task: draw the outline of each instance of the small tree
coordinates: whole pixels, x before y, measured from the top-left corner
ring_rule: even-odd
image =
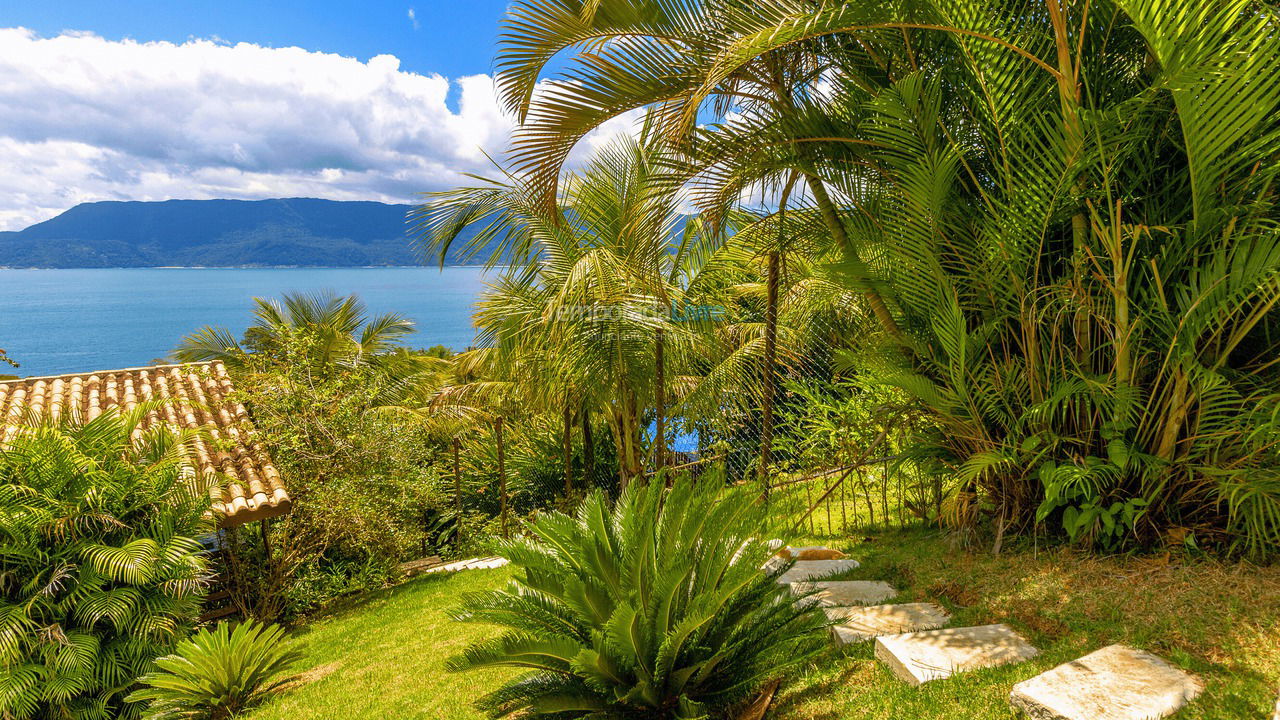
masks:
[[[205,591],[206,568],[197,537],[212,530],[209,489],[213,479],[194,473],[182,460],[192,435],[142,422],[156,407],[147,404],[121,415],[111,410],[86,424],[70,419],[38,423],[20,431],[0,453],[0,677],[0,718],[133,718],[139,708],[122,700],[133,681],[184,637],[197,616]]]

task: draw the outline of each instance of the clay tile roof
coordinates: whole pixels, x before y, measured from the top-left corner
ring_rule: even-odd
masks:
[[[164,422],[176,428],[206,428],[209,438],[197,438],[191,463],[206,473],[219,472],[225,479],[221,489],[213,491],[213,511],[222,515],[224,525],[234,525],[287,513],[292,503],[285,486],[267,451],[254,437],[254,429],[243,405],[230,399],[234,386],[220,361],[114,370],[80,374],[0,381],[0,448],[11,441],[28,409],[39,416],[57,417],[74,412],[88,422],[109,408],[133,409],[139,402],[155,399],[169,400],[151,415],[149,422]]]

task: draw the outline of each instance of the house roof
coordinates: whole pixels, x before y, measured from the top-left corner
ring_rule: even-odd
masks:
[[[24,418],[30,415],[58,417],[72,412],[88,422],[109,408],[131,409],[148,400],[164,401],[158,409],[150,413],[147,423],[163,422],[175,428],[203,428],[208,431],[195,439],[191,463],[205,473],[220,473],[227,481],[212,493],[213,509],[228,526],[288,513],[292,503],[284,483],[268,452],[254,436],[254,429],[244,406],[230,397],[235,387],[221,362],[212,362],[146,367],[0,381],[0,448],[12,440]]]

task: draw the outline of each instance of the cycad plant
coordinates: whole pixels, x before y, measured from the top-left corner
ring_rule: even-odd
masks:
[[[761,570],[769,556],[765,510],[754,487],[728,487],[712,473],[700,479],[681,477],[668,489],[662,481],[632,484],[613,505],[599,491],[588,496],[575,515],[543,514],[529,526],[530,537],[503,543],[500,551],[516,568],[516,577],[506,589],[467,595],[455,616],[463,621],[497,624],[507,631],[498,637],[472,646],[448,662],[453,671],[505,665],[530,671],[480,699],[479,705],[495,718],[522,712],[562,718],[718,718],[788,669],[808,661],[825,645],[826,616],[811,603],[799,603],[775,578],[784,569]]]
[[[189,437],[143,421],[157,408],[146,405],[125,414],[108,411],[84,425],[68,417],[19,430],[0,452],[0,669],[0,717],[24,720],[31,718],[73,718],[81,720],[136,717],[139,707],[122,701],[130,684],[186,633],[198,614],[205,591],[206,567],[198,537],[212,530],[209,490],[213,479],[196,474],[183,461]]]
[[[144,687],[127,697],[130,702],[148,703],[143,716],[146,720],[223,720],[231,718],[260,701],[287,681],[287,674],[301,658],[301,652],[287,644],[284,631],[278,625],[265,625],[250,621],[234,625],[222,623],[211,629],[205,628],[178,644],[173,653],[157,659],[155,663],[158,669],[138,679]]]

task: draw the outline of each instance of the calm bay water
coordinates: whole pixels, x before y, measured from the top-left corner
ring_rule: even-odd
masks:
[[[23,366],[15,372],[0,365],[0,374],[45,375],[140,366],[167,355],[183,336],[207,324],[229,328],[238,336],[251,322],[252,297],[278,297],[286,292],[331,290],[339,294],[357,293],[374,314],[395,310],[417,322],[417,333],[407,342],[420,348],[441,343],[458,351],[472,344],[471,306],[484,285],[483,270],[469,267],[443,268],[211,269],[159,269],[0,270],[0,347]]]

